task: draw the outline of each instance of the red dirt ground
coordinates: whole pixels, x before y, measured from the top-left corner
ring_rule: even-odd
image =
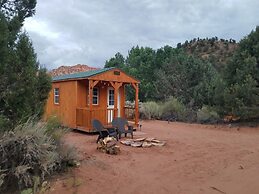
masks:
[[[161,140],[166,140],[167,144],[163,147],[140,148],[136,148],[120,145],[122,152],[118,155],[110,155],[96,151],[96,136],[92,136],[80,133],[71,132],[66,137],[66,142],[76,147],[82,160],[80,167],[52,182],[51,188],[49,193],[58,194],[67,194],[76,193],[80,194],[119,193],[141,194],[145,193],[150,194],[161,194],[165,193],[182,194],[218,194],[222,193],[231,194],[259,194],[259,128],[239,127],[231,127],[227,125],[208,125],[190,124],[174,122],[169,124],[162,121],[144,121],[142,130],[135,133],[135,137],[155,137]]]

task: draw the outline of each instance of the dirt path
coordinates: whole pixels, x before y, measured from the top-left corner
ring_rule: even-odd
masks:
[[[155,137],[161,140],[166,140],[167,144],[163,147],[139,148],[127,147],[121,144],[121,155],[113,156],[98,152],[95,145],[96,136],[91,136],[73,132],[67,135],[66,142],[75,145],[80,153],[80,157],[84,159],[80,167],[75,170],[64,178],[54,181],[50,193],[59,194],[66,194],[76,193],[81,194],[90,193],[121,193],[144,194],[142,193],[155,194],[171,193],[178,194],[196,194],[194,193],[217,194],[223,193],[232,194],[259,194],[259,128],[254,128],[218,126],[179,123],[175,122],[170,124],[162,121],[144,121],[141,133],[137,131],[135,137]]]

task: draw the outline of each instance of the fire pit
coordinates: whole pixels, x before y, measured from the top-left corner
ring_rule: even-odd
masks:
[[[137,139],[131,139],[121,140],[120,143],[127,146],[138,147],[144,147],[159,146],[163,146],[167,143],[164,141],[158,140],[155,138],[139,138]]]

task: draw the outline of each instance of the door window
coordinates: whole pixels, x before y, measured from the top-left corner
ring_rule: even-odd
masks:
[[[109,94],[108,99],[108,104],[109,106],[113,106],[114,104],[114,90],[113,89],[109,89],[109,92],[108,96]]]
[[[98,105],[99,89],[95,87],[93,89],[93,105]]]

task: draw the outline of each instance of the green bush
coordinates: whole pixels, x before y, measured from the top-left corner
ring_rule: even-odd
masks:
[[[5,116],[0,114],[0,133],[1,133],[7,130],[9,125],[9,121]]]
[[[50,116],[47,120],[46,125],[47,132],[51,132],[50,133],[54,130],[61,127],[61,123],[59,119],[56,115],[54,115]]]
[[[8,188],[12,188],[21,189],[31,187],[35,187],[35,184],[38,185],[47,178],[47,177],[55,172],[64,170],[68,166],[75,163],[75,150],[64,145],[61,140],[61,136],[57,139],[53,138],[53,136],[48,134],[47,124],[43,123],[36,123],[30,120],[24,124],[18,126],[12,131],[5,132],[3,136],[0,137],[0,191],[3,191]]]
[[[147,119],[155,119],[170,120],[189,121],[189,115],[187,109],[184,104],[180,102],[177,98],[171,97],[163,103],[157,103],[152,101],[148,102],[142,103],[140,110],[140,115],[141,113],[142,118]]]
[[[217,123],[220,119],[220,118],[217,112],[213,110],[212,109],[212,108],[207,106],[203,106],[202,108],[197,111],[197,121],[201,123]]]
[[[162,106],[155,102],[151,101],[149,102],[142,103],[142,105],[140,109],[140,114],[146,119],[157,119],[161,117],[162,113]]]
[[[162,119],[165,120],[172,120],[172,119],[181,121],[185,121],[186,119],[186,108],[177,98],[171,97],[162,105]]]
[[[46,133],[51,136],[57,141],[59,141],[63,135],[69,131],[70,129],[63,127],[62,128],[61,122],[59,118],[57,116],[53,115],[54,116],[49,117],[46,123]]]

